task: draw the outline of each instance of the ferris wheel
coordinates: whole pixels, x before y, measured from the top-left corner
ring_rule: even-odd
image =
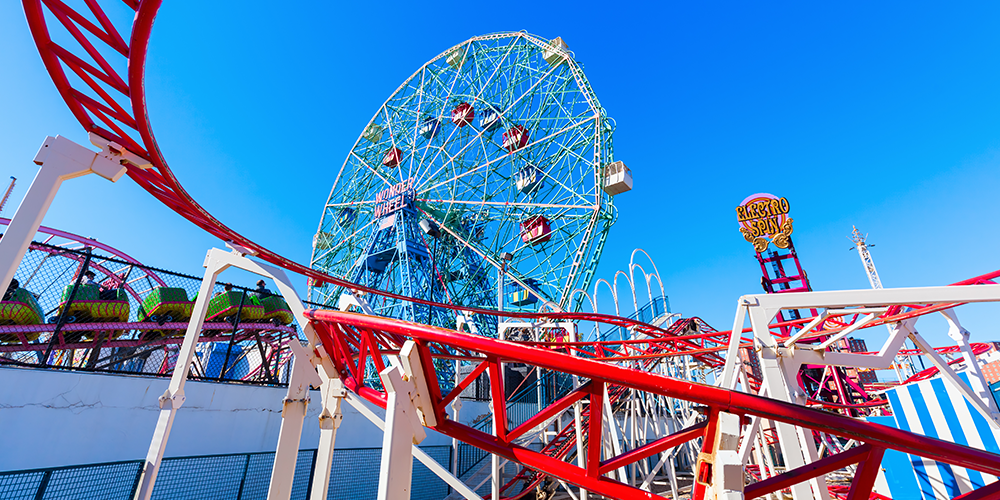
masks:
[[[337,174],[313,242],[312,267],[359,284],[435,302],[496,308],[500,285],[505,309],[533,310],[547,305],[569,311],[573,289],[588,287],[614,216],[611,195],[631,189],[631,175],[621,162],[614,162],[611,137],[614,127],[597,100],[580,67],[561,39],[549,41],[521,32],[477,36],[447,50],[419,68],[382,105],[364,129]],[[373,306],[378,314],[443,326],[454,326],[455,317],[418,303],[377,297]],[[333,305],[344,290],[332,285],[312,282],[310,299]]]

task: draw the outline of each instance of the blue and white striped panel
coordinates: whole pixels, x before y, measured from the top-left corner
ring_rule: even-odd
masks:
[[[886,391],[898,428],[920,434],[1000,454],[1000,432],[990,427],[986,420],[960,393],[941,378],[935,378],[895,388]],[[924,500],[950,499],[997,480],[997,476],[909,455]],[[968,383],[965,373],[958,375]]]

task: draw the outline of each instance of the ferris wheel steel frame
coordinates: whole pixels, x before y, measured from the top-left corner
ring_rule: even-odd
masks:
[[[784,402],[720,388],[709,387],[558,352],[559,345],[544,349],[387,319],[327,311],[308,312],[325,341],[311,347],[319,360],[330,362],[322,348],[337,349],[335,361],[343,363],[352,348],[343,349],[345,340],[365,337],[372,341],[367,355],[380,358],[376,353],[391,355],[399,343],[413,341],[423,355],[421,369],[427,374],[434,374],[431,345],[447,346],[496,367],[506,359],[568,373],[595,381],[572,397],[599,402],[605,393],[595,388],[615,384],[660,395],[693,401],[711,408],[703,437],[717,436],[720,427],[732,426],[725,414],[749,415],[854,438],[867,444],[855,451],[844,452],[813,462],[813,470],[791,478],[788,473],[747,486],[746,494],[764,494],[851,463],[860,463],[851,497],[868,496],[883,449],[896,449],[1000,476],[1000,459],[997,455]],[[130,152],[141,160],[124,163],[129,176],[157,199],[199,227],[265,261],[316,280],[383,296],[404,299],[401,295],[365,288],[281,257],[224,225],[193,200],[167,166],[150,127],[143,82],[149,39],[161,0],[125,0],[124,5],[134,11],[127,41],[96,0],[85,0],[93,21],[57,0],[23,0],[26,17],[39,53],[59,93],[83,128],[103,138],[105,150]],[[460,424],[439,419],[442,432],[460,433],[478,447],[585,486],[618,497],[635,494],[649,495],[600,475],[610,467],[635,458],[651,449],[601,462],[598,439],[591,440],[585,467],[577,467],[513,446],[502,437],[462,431]],[[664,329],[638,321],[595,313],[508,313],[421,301],[435,307],[522,318],[600,321],[654,336],[667,334]],[[927,304],[912,309],[892,308],[862,327],[866,328],[948,310],[992,290],[970,290],[983,287],[961,286],[938,295],[956,301]],[[73,51],[51,40],[46,12],[81,46]],[[744,346],[741,335],[730,335],[730,347],[676,344],[683,351],[707,354]],[[812,317],[775,324],[755,323],[755,335],[783,326],[806,324]],[[378,404],[385,394],[363,386],[364,378],[353,381],[360,394]],[[963,498],[985,498],[1000,491],[1000,481],[967,494]],[[655,346],[643,355],[677,355],[676,348]],[[1000,275],[999,271],[958,284],[986,283]],[[715,457],[714,439],[703,439],[703,452]],[[431,410],[443,417],[442,398],[433,398]],[[913,289],[906,300],[921,304],[921,289]],[[653,444],[662,447],[682,439],[675,434]],[[590,419],[590,431],[601,432],[601,419]],[[696,482],[695,496],[703,496],[705,484]],[[69,69],[81,84],[71,84],[65,69]],[[823,332],[828,335],[850,327],[842,326]],[[613,351],[621,342],[605,345]],[[705,472],[702,461],[696,474]],[[773,300],[792,299],[791,294]],[[125,72],[114,70],[128,64]],[[733,330],[744,330],[739,323]]]
[[[613,129],[576,60],[553,51],[551,43],[523,32],[476,36],[438,54],[402,82],[367,123],[337,173],[314,240],[311,266],[374,288],[401,291],[403,295],[464,306],[495,307],[497,295],[490,267],[500,271],[496,280],[513,283],[548,307],[579,309],[580,303],[571,306],[574,286],[588,286],[613,218],[611,197],[602,190],[604,165],[613,157],[610,136]],[[445,326],[455,323],[435,309],[405,301],[389,302],[381,299],[372,307],[380,314]],[[553,225],[540,250],[524,239],[524,222],[540,218]],[[312,282],[309,299],[335,305],[343,288]],[[405,202],[384,213],[385,197],[397,197],[407,192]],[[520,143],[508,147],[508,133],[521,130]],[[494,332],[496,325],[479,324],[479,332]],[[414,230],[418,222],[431,225],[421,231]],[[373,267],[375,257],[389,261]],[[531,182],[520,178],[530,170]],[[492,318],[479,314],[472,321]],[[513,261],[502,262],[505,251]],[[395,241],[377,241],[394,235]],[[504,145],[497,139],[503,129]]]

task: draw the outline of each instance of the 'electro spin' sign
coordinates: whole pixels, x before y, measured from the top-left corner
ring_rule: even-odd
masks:
[[[753,244],[755,251],[759,253],[765,251],[770,243],[774,243],[776,247],[784,249],[789,247],[793,221],[788,215],[789,211],[789,203],[785,197],[779,198],[771,194],[759,193],[747,197],[736,209],[740,231],[748,242]]]

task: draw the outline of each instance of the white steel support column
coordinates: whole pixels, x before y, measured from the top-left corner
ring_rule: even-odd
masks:
[[[948,334],[961,349],[967,367],[966,372],[969,377],[971,389],[978,394],[980,400],[987,406],[994,417],[992,421],[996,422],[1000,416],[1000,412],[990,390],[989,385],[983,374],[980,366],[970,344],[970,332],[963,327],[959,321],[954,308],[942,311],[949,325]]]
[[[413,341],[407,341],[401,349],[397,366],[396,359],[392,359],[393,365],[383,370],[379,375],[387,391],[386,413],[377,500],[406,500],[410,498],[412,487],[413,446],[423,441],[426,437],[424,426],[436,426],[436,418],[429,402],[430,392],[419,361],[419,354]]]
[[[309,394],[310,386],[322,386],[322,381],[315,371],[309,354],[296,338],[292,338],[288,344],[293,354],[292,369],[286,396],[283,401],[282,420],[270,479],[267,500],[286,500],[290,497],[298,455],[303,424],[310,400]]]
[[[161,413],[147,459],[136,500],[146,500],[150,497],[176,410],[183,402],[183,386],[203,324],[212,290],[219,274],[230,267],[236,267],[274,280],[279,293],[285,300],[309,343],[308,349],[302,346],[296,338],[290,339],[288,345],[293,355],[292,370],[287,394],[283,402],[282,421],[268,493],[268,500],[286,500],[290,496],[304,417],[308,407],[310,386],[324,387],[322,381],[313,366],[320,365],[330,381],[337,378],[337,371],[319,343],[313,327],[305,320],[304,308],[287,275],[283,269],[251,260],[245,256],[254,252],[230,243],[231,252],[219,249],[210,249],[205,260],[206,274],[197,299],[169,389],[161,398]]]
[[[33,161],[41,167],[36,175],[0,241],[0,286],[4,291],[13,278],[16,271],[63,181],[95,173],[115,183],[126,172],[125,161],[140,161],[122,149],[105,148],[100,154],[58,135],[46,137]]]
[[[744,467],[738,452],[740,440],[740,416],[724,412],[720,412],[718,416],[716,436],[706,436],[706,439],[715,439],[713,460],[711,493],[706,494],[706,498],[711,498],[721,500],[743,500],[744,478]]]
[[[346,389],[339,377],[329,377],[321,365],[318,369],[322,381],[321,390],[323,405],[322,411],[319,417],[320,438],[314,468],[311,498],[326,499],[328,495],[329,483],[334,454],[336,435],[343,419],[341,408],[343,399],[346,395]]]
[[[450,473],[435,460],[415,445],[412,445],[412,450],[413,456],[460,494],[468,500],[482,500],[482,498],[477,494],[466,484]],[[385,430],[385,421],[381,418],[352,393],[348,392],[344,399],[345,401],[381,430]]]
[[[786,373],[786,367],[778,352],[779,346],[769,332],[768,323],[777,314],[778,309],[765,309],[751,307],[749,311],[751,323],[755,336],[761,344],[760,358],[764,387],[770,397],[780,400],[803,404],[801,392],[790,386],[789,378]],[[788,471],[805,465],[810,457],[815,455],[815,446],[812,439],[802,440],[800,434],[795,426],[784,423],[776,423],[775,428],[786,467]],[[829,499],[824,477],[812,481],[795,484],[790,487],[794,500]],[[812,482],[815,482],[819,491],[812,492]],[[795,370],[799,369],[796,363]]]
[[[206,315],[208,303],[218,275],[229,267],[229,263],[219,259],[215,249],[208,251],[204,265],[206,271],[193,308],[191,317],[168,388],[159,398],[160,412],[141,475],[139,487],[134,498],[138,500],[148,500],[152,493],[176,413],[185,401],[184,387],[197,343]]]
[[[606,431],[610,440],[610,456],[613,457],[621,455],[623,451],[619,437],[619,430],[617,421],[612,407],[610,403],[610,398],[608,390],[608,384],[604,384],[604,392],[602,400],[603,427]],[[625,467],[616,469],[618,480],[623,483],[629,483]],[[594,417],[593,408],[590,418]],[[593,439],[595,436],[588,436],[588,439]],[[598,438],[603,438],[599,435]]]
[[[416,415],[408,399],[407,383],[403,379],[401,371],[398,367],[388,367],[380,374],[387,393],[387,404],[377,500],[409,500],[412,489],[412,445],[421,443],[426,437],[425,431],[416,421]]]

